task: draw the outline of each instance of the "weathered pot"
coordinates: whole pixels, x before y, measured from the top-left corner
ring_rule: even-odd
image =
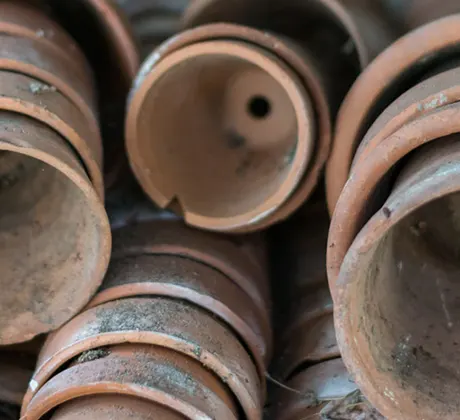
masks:
[[[209,27],[201,42],[190,42],[190,36],[197,36],[192,32],[183,34],[159,48],[160,54],[153,53],[145,63],[131,93],[126,130],[128,153],[134,173],[149,196],[162,208],[176,204],[188,224],[215,231],[252,231],[257,223],[271,215],[288,199],[303,177],[314,148],[313,110],[305,88],[299,77],[273,53],[258,45],[252,45],[236,26],[229,26],[230,31],[240,32],[236,41],[215,33],[213,28]],[[183,117],[180,125],[169,124],[172,115],[179,113]],[[221,104],[220,116],[213,115],[211,103]],[[187,95],[174,89],[185,83],[189,88]],[[182,140],[187,131],[189,139],[185,144]],[[209,175],[219,173],[219,177]],[[157,127],[152,135],[153,126]]]
[[[338,400],[345,397],[356,390],[356,386],[350,377],[341,359],[340,358],[322,363],[309,368],[299,373],[287,383],[288,387],[297,391],[297,392],[282,390],[275,395],[274,399],[273,418],[277,420],[319,420],[323,418],[320,413],[330,401]]]
[[[112,187],[128,168],[125,164],[123,141],[123,126],[126,97],[132,82],[139,68],[139,53],[127,18],[112,0],[74,0],[70,1],[52,0],[41,0],[49,5],[54,14],[60,22],[79,44],[88,58],[95,73],[100,100],[99,104],[101,128],[104,144],[104,169],[106,181],[106,188]],[[85,25],[80,24],[85,21]]]
[[[353,158],[361,140],[380,113],[392,102],[430,72],[437,66],[454,61],[460,38],[458,30],[460,22],[460,16],[454,15],[429,24],[406,35],[393,44],[374,60],[368,68],[363,72],[346,97],[339,112],[332,151],[326,167],[326,180],[328,205],[331,215],[335,209],[340,195],[348,178]]]
[[[391,192],[382,206],[367,223],[355,239],[343,262],[336,286],[336,320],[338,339],[345,362],[365,395],[387,418],[421,419],[453,419],[458,417],[458,379],[456,374],[460,362],[457,349],[459,337],[457,322],[458,290],[456,283],[458,272],[457,254],[458,248],[457,208],[459,190],[460,146],[458,134],[447,136],[439,130],[441,124],[447,132],[457,120],[458,106],[454,105],[444,107],[444,116],[440,110],[431,111],[432,117],[429,125],[421,126],[426,118],[416,118],[410,127],[414,142],[429,141],[428,134],[445,137],[421,147],[406,161]],[[375,160],[375,153],[393,159],[392,155],[383,155],[378,146],[365,161]],[[408,140],[401,132],[390,139]],[[401,145],[395,142],[394,148],[401,149]]]
[[[210,312],[225,322],[234,330],[245,345],[250,349],[258,367],[261,378],[264,378],[266,366],[269,362],[272,340],[272,333],[267,320],[261,317],[250,298],[230,279],[216,270],[206,265],[183,257],[168,255],[142,255],[135,257],[130,257],[112,260],[109,270],[102,286],[97,295],[90,303],[90,308],[107,302],[130,297],[153,296],[163,296],[180,299],[194,304]]]
[[[50,420],[85,420],[89,419],[108,420],[120,420],[124,419],[137,420],[183,420],[183,416],[177,412],[160,405],[142,399],[119,395],[114,396],[110,395],[99,395],[79,398],[70,402],[66,402],[59,407],[52,416]]]
[[[333,295],[338,274],[345,255],[359,231],[375,212],[381,211],[388,194],[395,171],[408,154],[425,143],[459,132],[460,128],[455,120],[458,110],[460,71],[455,69],[440,74],[428,79],[409,90],[396,101],[377,119],[364,138],[356,156],[351,176],[339,199],[331,225],[328,250],[328,276]]]
[[[74,66],[69,66],[67,61],[62,56],[39,41],[22,37],[7,35],[0,35],[0,69],[24,74],[37,79],[37,83],[30,88],[38,95],[50,91],[57,90],[67,97],[83,113],[92,132],[99,133],[99,128],[97,118],[97,110],[91,78],[76,71]]]
[[[206,264],[219,271],[237,284],[253,301],[262,315],[266,320],[270,320],[270,294],[267,270],[263,261],[258,260],[263,256],[263,244],[250,245],[254,239],[250,236],[235,238],[227,237],[191,229],[175,220],[157,220],[137,224],[116,231],[116,240],[114,244],[113,258],[118,258],[143,254],[153,254],[176,255],[188,258]],[[258,254],[249,250],[251,246],[256,247]]]
[[[59,369],[72,359],[86,351],[110,345],[125,343],[152,344],[177,351],[197,360],[223,380],[232,391],[248,419],[260,419],[262,412],[264,387],[259,378],[255,366],[244,348],[228,329],[206,312],[184,302],[158,297],[149,298],[132,298],[103,304],[82,313],[57,332],[51,335],[40,355],[36,371],[23,402],[23,414],[27,410],[32,398]]]
[[[154,346],[123,345],[102,350],[106,355],[96,360],[84,361],[59,373],[48,381],[33,398],[23,415],[29,420],[38,420],[57,407],[72,400],[87,396],[118,394],[152,401],[191,419],[237,419],[237,410],[232,398],[224,384],[210,372],[203,368],[200,363],[177,352]]]
[[[68,98],[58,91],[41,87],[41,81],[22,74],[4,71],[0,71],[0,109],[6,110],[28,116],[44,123],[56,131],[69,142],[83,162],[86,171],[101,199],[104,194],[101,170],[102,162],[102,147],[99,132],[93,130],[88,124],[83,114]]]
[[[30,340],[36,335],[54,330],[74,316],[86,305],[101,283],[108,264],[111,245],[110,229],[104,208],[81,164],[65,141],[54,131],[42,123],[20,114],[0,111],[0,245],[1,287],[8,291],[0,296],[0,306],[5,309],[0,313],[0,344],[4,345]],[[26,110],[30,107],[12,98]],[[0,103],[5,103],[5,97],[1,97]]]

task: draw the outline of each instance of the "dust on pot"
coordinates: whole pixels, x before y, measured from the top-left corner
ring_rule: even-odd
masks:
[[[326,187],[328,206],[331,215],[335,209],[337,202],[349,176],[354,155],[363,137],[379,115],[386,107],[403,93],[423,79],[438,66],[453,66],[458,55],[460,37],[457,30],[460,22],[460,16],[453,15],[428,24],[409,33],[394,43],[376,58],[362,73],[347,95],[339,111],[332,150],[326,169]]]
[[[94,299],[90,302],[90,307],[94,307],[103,303],[129,297],[152,296],[164,296],[184,300],[203,308],[227,323],[249,349],[259,369],[259,374],[263,379],[270,356],[272,340],[272,332],[266,319],[261,317],[251,299],[230,279],[216,270],[206,265],[183,257],[171,255],[141,255],[134,257],[129,257],[112,260],[103,285]],[[113,242],[117,241],[116,232]]]
[[[45,385],[65,364],[86,351],[117,344],[132,343],[155,345],[177,351],[196,360],[223,380],[231,390],[248,420],[259,419],[262,413],[264,384],[260,380],[255,366],[248,353],[229,329],[206,312],[185,302],[158,297],[130,298],[106,303],[85,311],[71,321],[66,326],[50,336],[40,355],[36,371],[24,400],[22,409],[24,414],[28,409],[31,400]]]
[[[184,418],[181,414],[162,405],[153,403],[142,399],[119,395],[98,395],[83,397],[65,403],[59,406],[51,417],[51,420],[87,420],[88,418],[102,420],[126,419],[137,420],[183,420]]]
[[[342,266],[337,284],[336,315],[339,342],[345,362],[366,396],[387,418],[421,419],[458,418],[458,379],[456,375],[459,364],[457,347],[459,338],[457,322],[458,293],[456,282],[458,275],[458,210],[460,143],[456,134],[421,147],[411,155],[404,165],[386,201],[360,232],[347,254]]]
[[[128,396],[159,404],[182,415],[183,417],[193,419],[213,419],[222,418],[236,420],[238,413],[232,395],[224,383],[196,361],[178,352],[154,346],[129,344],[106,348],[106,354],[89,361],[79,360],[73,365],[59,373],[48,381],[33,398],[24,414],[29,420],[38,420],[63,403],[90,395],[114,395]]]
[[[19,114],[2,111],[0,115],[0,193],[2,205],[0,211],[0,259],[3,287],[9,292],[2,295],[0,305],[5,309],[0,316],[0,343],[3,345],[27,341],[40,334],[56,329],[75,315],[86,305],[101,283],[107,267],[110,253],[111,241],[110,229],[103,205],[77,158],[65,140],[44,124]]]

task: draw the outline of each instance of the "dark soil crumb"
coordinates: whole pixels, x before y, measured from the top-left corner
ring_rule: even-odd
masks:
[[[386,420],[381,414],[377,412],[362,394],[361,391],[357,390],[340,400],[331,401],[320,413],[322,420]]]
[[[77,362],[79,364],[94,361],[106,357],[110,354],[109,350],[108,350],[104,348],[97,348],[99,349],[90,350],[83,353],[78,357]]]

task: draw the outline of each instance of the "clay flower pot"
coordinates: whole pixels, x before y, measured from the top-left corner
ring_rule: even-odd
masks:
[[[263,386],[260,381],[254,364],[244,348],[228,329],[209,314],[194,306],[175,300],[157,297],[148,298],[130,298],[103,304],[84,312],[69,322],[66,326],[50,336],[40,355],[36,370],[23,403],[23,414],[29,411],[31,400],[45,385],[67,362],[86,351],[115,344],[130,343],[149,344],[171,349],[195,359],[225,382],[236,398],[247,419],[260,419],[262,412]]]
[[[460,40],[460,36],[457,30],[460,22],[460,16],[453,15],[428,24],[406,35],[400,39],[376,58],[368,68],[363,72],[346,97],[339,112],[332,151],[326,170],[327,201],[330,212],[332,214],[349,175],[354,155],[363,137],[380,113],[394,100],[428,74],[437,66],[444,65],[448,66],[452,64],[453,54],[448,51],[454,51]],[[334,277],[338,274],[338,267],[334,264]]]
[[[277,420],[318,420],[322,419],[321,412],[328,402],[344,398],[357,389],[350,377],[341,359],[340,358],[316,365],[300,372],[286,384],[299,393],[283,390],[274,395],[274,400],[273,418]]]
[[[356,237],[343,262],[336,286],[336,320],[339,344],[345,361],[366,396],[388,418],[420,419],[457,418],[458,409],[453,395],[458,393],[456,374],[460,361],[457,356],[457,308],[458,290],[456,284],[458,270],[456,213],[459,189],[458,172],[460,153],[458,134],[447,136],[442,132],[442,138],[419,148],[404,165],[387,199]],[[410,124],[412,139],[429,141],[426,135],[441,134],[440,124],[447,132],[457,120],[458,108],[447,106],[444,112],[453,115],[443,117],[441,111],[430,112],[437,117],[419,131],[415,128],[427,118],[419,117]],[[392,138],[408,139],[402,131]],[[381,148],[376,148],[375,153],[382,153]],[[392,147],[400,149],[402,145],[396,144]],[[367,159],[375,160],[372,153]]]
[[[156,404],[142,399],[119,395],[99,395],[95,396],[83,397],[60,405],[51,418],[51,420],[85,420],[89,419],[108,420],[120,420],[124,419],[137,420],[184,420],[182,415],[162,405]]]
[[[138,224],[116,231],[116,239],[112,255],[113,259],[144,254],[157,254],[182,256],[210,266],[223,274],[237,284],[252,300],[263,318],[268,322],[270,318],[270,293],[265,255],[264,244],[259,238],[250,236],[240,237],[227,237],[191,229],[185,226],[176,220],[157,220]]]
[[[153,346],[129,345],[106,348],[107,355],[101,358],[77,364],[63,371],[50,379],[31,401],[24,416],[30,420],[38,420],[57,407],[72,400],[87,396],[118,394],[125,397],[130,396],[133,403],[138,398],[155,403],[159,404],[189,419],[237,419],[237,409],[224,383],[204,368],[200,363],[177,352]],[[129,410],[129,405],[121,410]]]
[[[3,309],[0,315],[0,345],[27,341],[37,335],[56,329],[80,311],[94,294],[101,283],[108,264],[111,244],[109,224],[103,205],[80,163],[67,143],[54,131],[42,123],[20,114],[0,111],[0,120],[0,253],[1,277],[2,287],[9,292],[1,295],[0,304]],[[16,99],[11,99],[27,110],[33,108]],[[26,78],[20,74],[7,73],[11,77]],[[0,100],[3,105],[8,98],[4,96]]]
[[[250,298],[230,279],[213,268],[198,262],[178,256],[166,255],[142,255],[135,257],[130,257],[112,260],[110,267],[101,289],[89,306],[94,307],[103,303],[124,298],[146,296],[163,296],[180,299],[194,304],[210,312],[228,324],[238,335],[242,341],[251,351],[253,357],[257,363],[262,380],[265,375],[265,370],[270,358],[268,353],[272,338],[270,326],[265,319],[261,317]]]

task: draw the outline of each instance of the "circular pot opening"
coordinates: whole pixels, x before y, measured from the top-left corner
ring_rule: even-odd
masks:
[[[189,223],[209,228],[243,226],[272,213],[287,200],[302,178],[314,147],[311,106],[306,92],[295,74],[273,55],[257,47],[240,42],[226,41],[202,42],[186,47],[167,56],[155,66],[133,99],[132,108],[137,108],[135,132],[128,129],[128,147],[133,165],[144,187],[160,205],[165,206],[177,199]]]
[[[9,344],[28,340],[41,333],[48,332],[60,326],[85,305],[100,283],[107,258],[101,254],[103,247],[109,248],[105,235],[109,234],[105,213],[94,192],[69,148],[61,138],[44,126],[25,117],[15,116],[18,124],[14,124],[12,118],[2,115],[0,123],[3,136],[12,140],[0,141],[0,243],[1,287],[9,292],[0,295],[0,306],[4,309],[0,315],[0,344]],[[20,132],[34,134],[36,142],[33,146],[29,139],[16,140],[20,135],[10,133]]]

